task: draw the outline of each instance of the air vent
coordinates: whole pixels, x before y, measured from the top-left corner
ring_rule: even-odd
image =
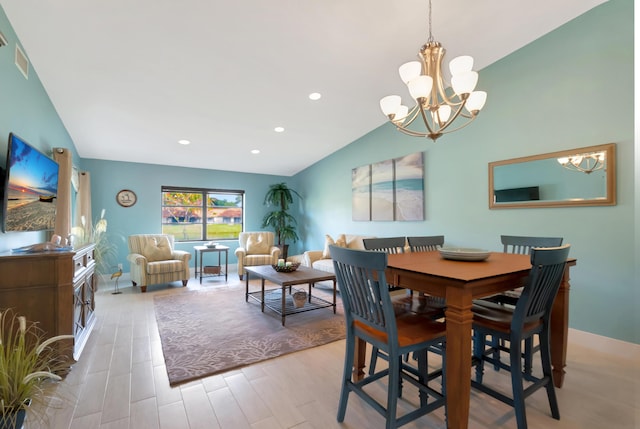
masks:
[[[0,34],[0,47],[6,46],[7,44],[7,40],[3,33],[1,31]]]
[[[28,79],[29,61],[27,57],[20,47],[16,43],[15,58],[15,63],[18,68],[27,80]]]

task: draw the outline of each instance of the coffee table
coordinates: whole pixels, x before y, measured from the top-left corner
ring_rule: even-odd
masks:
[[[295,272],[278,272],[270,265],[245,267],[246,275],[246,286],[245,299],[248,303],[249,297],[261,303],[261,311],[264,312],[265,306],[281,315],[282,326],[285,326],[285,316],[332,306],[335,315],[336,311],[336,278],[334,274],[323,271],[301,266]],[[312,295],[312,287],[315,283],[329,280],[333,282],[333,303]],[[302,307],[295,307],[291,294],[295,289],[291,290],[293,285],[308,284],[307,300]],[[261,291],[249,292],[249,281],[250,275],[261,279]],[[269,289],[265,290],[265,280],[278,284],[280,288]],[[289,293],[291,299],[287,299],[287,288]]]

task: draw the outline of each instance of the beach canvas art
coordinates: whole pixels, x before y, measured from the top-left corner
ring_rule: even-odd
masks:
[[[369,165],[368,165],[352,169],[352,219],[355,221],[371,221],[371,166]]]
[[[355,168],[352,171],[352,220],[357,221],[417,221],[424,220],[424,152],[418,152],[406,156]]]
[[[4,215],[4,231],[28,231],[51,230],[55,228],[56,202],[59,166],[55,161],[35,149],[16,136],[11,134],[7,168],[6,204]]]
[[[402,221],[419,221],[424,220],[424,152],[418,152],[394,160],[395,167],[394,188],[395,195],[394,206],[394,210],[395,220]]]

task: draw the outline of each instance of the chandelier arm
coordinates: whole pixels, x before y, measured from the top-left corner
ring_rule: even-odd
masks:
[[[426,134],[435,134],[434,129],[432,129],[432,127],[425,112],[425,108],[421,107],[420,110],[420,114],[429,133]],[[423,99],[419,99],[418,102],[419,106],[422,106],[422,103]],[[435,120],[434,123],[434,127],[433,128],[435,128]]]
[[[462,112],[463,109],[466,103],[466,98],[464,98],[462,103],[457,109],[453,116],[450,117],[443,126],[440,127],[440,132],[443,133],[452,123],[454,121],[459,117]],[[467,122],[468,123],[472,122],[473,118],[472,120]]]
[[[407,135],[414,137],[427,137],[428,135],[427,133],[423,133],[414,131],[398,125],[396,125],[397,130]]]
[[[417,117],[421,109],[419,105],[418,104],[412,108],[407,115],[408,120],[403,121],[403,126],[405,127],[412,124]]]
[[[450,129],[448,129],[445,131],[441,129],[441,131],[439,131],[443,134],[446,134],[457,131],[463,128],[464,128],[473,122],[473,120],[468,120],[470,121],[467,121],[456,128]]]

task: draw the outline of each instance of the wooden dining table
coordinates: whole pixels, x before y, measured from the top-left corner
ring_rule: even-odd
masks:
[[[462,261],[443,259],[438,251],[426,252],[414,252],[388,255],[387,282],[401,287],[446,298],[446,393],[448,429],[464,429],[468,427],[472,360],[472,323],[473,315],[471,309],[473,300],[523,286],[531,268],[530,255],[491,252],[485,261]],[[569,268],[577,263],[575,259],[570,259],[567,264],[559,292],[554,303],[551,319],[551,348],[554,383],[558,388],[562,386],[565,372],[568,328],[569,290]],[[366,343],[359,339],[356,343],[356,363],[354,367],[354,379],[361,379],[364,375]]]

